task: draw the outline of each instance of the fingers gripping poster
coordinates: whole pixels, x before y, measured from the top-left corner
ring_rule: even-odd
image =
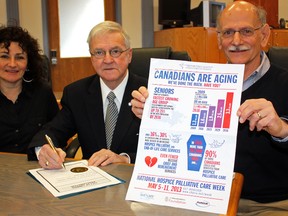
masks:
[[[133,173],[126,196],[126,200],[130,200],[154,204],[214,213],[223,214],[227,211],[233,176],[238,120],[236,113],[240,103],[244,69],[244,65],[200,63],[174,60],[151,59],[149,80],[148,84],[149,96],[146,101],[143,113],[139,136],[137,156]]]

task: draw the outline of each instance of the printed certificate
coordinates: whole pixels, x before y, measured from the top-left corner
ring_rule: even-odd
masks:
[[[228,205],[233,176],[238,120],[236,113],[240,105],[244,70],[244,65],[202,63],[172,60],[151,59],[148,88],[149,96],[146,101],[140,129],[137,156],[134,170],[125,200],[131,200],[160,205],[176,207],[220,214],[226,214]]]
[[[30,170],[29,171],[38,181],[56,197],[64,196],[70,194],[77,193],[89,190],[96,189],[112,185],[118,184],[122,182],[104,171],[97,167],[87,165],[87,160],[80,160],[82,161],[69,162],[65,164],[66,169],[50,170],[45,169],[41,168]]]

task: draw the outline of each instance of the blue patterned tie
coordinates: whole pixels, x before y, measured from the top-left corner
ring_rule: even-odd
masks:
[[[106,113],[105,123],[106,139],[107,145],[107,149],[110,149],[111,144],[114,131],[115,126],[117,121],[118,114],[118,110],[116,104],[114,100],[116,98],[115,94],[111,91],[108,95],[107,98],[109,102]]]

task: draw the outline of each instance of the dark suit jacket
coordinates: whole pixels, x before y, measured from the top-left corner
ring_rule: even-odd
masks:
[[[29,146],[30,150],[28,155],[28,159],[31,160],[35,159],[34,147],[43,145],[46,141],[44,138],[44,134],[49,134],[54,141],[56,146],[61,147],[65,147],[68,139],[76,133],[78,134],[78,138],[82,149],[83,158],[89,159],[96,151],[106,147],[105,128],[103,112],[103,105],[100,84],[100,79],[98,75],[94,75],[75,82],[65,87],[63,92],[63,96],[61,100],[62,109],[56,117],[49,123],[44,126],[43,130],[36,134]],[[141,86],[147,86],[147,80],[129,72],[129,76],[118,117],[117,124],[115,128],[112,143],[110,149],[116,153],[128,153],[133,164],[135,160],[138,142],[138,136],[140,124],[140,120],[133,113],[130,106],[128,104],[132,98],[131,94],[133,90],[137,89]]]

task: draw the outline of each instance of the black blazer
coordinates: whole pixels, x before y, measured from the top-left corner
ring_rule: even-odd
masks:
[[[82,149],[83,158],[88,159],[97,151],[106,147],[105,126],[103,112],[103,105],[100,84],[100,79],[98,75],[94,75],[75,82],[65,87],[63,92],[63,96],[61,100],[62,109],[56,117],[49,123],[44,126],[43,130],[36,134],[29,146],[30,150],[27,158],[31,160],[35,159],[34,147],[43,145],[47,141],[43,138],[45,133],[51,136],[55,143],[59,147],[65,147],[68,139],[76,133],[78,134],[78,138]],[[119,111],[117,123],[115,128],[111,146],[110,149],[116,153],[128,153],[133,164],[135,162],[138,140],[138,136],[140,124],[140,119],[135,116],[131,110],[131,107],[127,104],[132,100],[131,92],[137,89],[141,86],[147,86],[147,80],[129,72],[129,76],[122,101],[121,107]]]

